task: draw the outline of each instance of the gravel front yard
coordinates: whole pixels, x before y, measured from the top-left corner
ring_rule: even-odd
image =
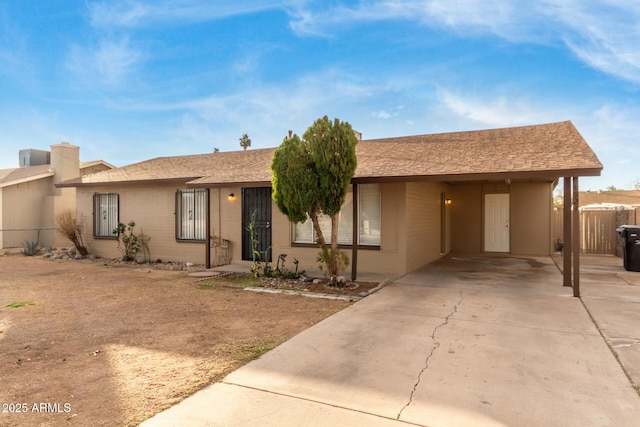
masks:
[[[205,285],[184,272],[164,271],[132,266],[111,266],[93,262],[55,261],[19,256],[0,256],[0,371],[3,377],[0,392],[0,425],[27,426],[93,425],[98,426],[135,425],[209,384],[219,380],[234,369],[348,305],[345,301],[246,292],[223,281],[207,280]]]

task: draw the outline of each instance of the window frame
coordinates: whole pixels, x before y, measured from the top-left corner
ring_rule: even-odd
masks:
[[[93,196],[93,239],[102,239],[115,240],[119,237],[112,232],[117,228],[119,221],[120,207],[119,198],[119,193],[113,193],[109,192],[105,193],[100,193],[96,192]],[[115,202],[115,223],[111,229],[112,230],[103,230],[104,227],[110,228],[108,224],[112,221],[111,217],[103,219],[108,223],[102,226],[98,223],[102,221],[99,216],[102,205],[102,198],[107,197],[107,210],[103,212],[107,216],[112,215],[110,204]]]
[[[207,204],[207,189],[195,188],[193,189],[177,189],[175,195],[175,239],[177,242],[196,243],[202,243],[207,241],[206,221],[206,217],[208,213]],[[187,237],[181,237],[190,234],[184,232],[183,210],[184,204],[182,199],[185,194],[190,194],[193,198],[193,219],[187,221],[193,221],[193,238]],[[200,196],[203,200],[197,200]]]
[[[360,209],[361,204],[360,202],[361,192],[358,190],[358,234],[358,241],[355,247],[360,250],[381,250],[381,236],[378,244],[364,244],[360,242],[360,238],[362,230],[362,221]],[[296,223],[291,223],[291,247],[303,247],[316,248],[319,246],[314,242],[295,241],[296,235]],[[382,228],[382,188],[379,183],[373,185],[377,185],[379,200],[380,198],[379,207],[380,228]],[[342,249],[350,249],[354,247],[353,242],[349,243],[339,243],[338,246]],[[313,230],[313,225],[307,217],[307,220],[311,229],[312,236],[315,237],[315,230]],[[352,196],[353,195],[352,186],[350,185],[348,194]],[[353,198],[351,198],[351,209],[353,209]],[[330,240],[330,236],[325,235],[325,239]],[[351,237],[353,234],[353,223],[351,229]],[[358,189],[362,186],[367,184],[359,184]],[[345,198],[345,204],[349,201]],[[353,214],[351,210],[351,219]]]

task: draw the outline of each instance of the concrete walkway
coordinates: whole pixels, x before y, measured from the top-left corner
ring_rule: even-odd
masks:
[[[451,258],[438,262],[421,271],[405,277],[309,329],[213,385],[142,424],[146,426],[398,426],[402,425],[439,426],[636,426],[640,417],[640,398],[580,299],[571,297],[571,289],[562,287],[562,277],[550,258]],[[612,318],[618,332],[638,339],[637,316],[628,324],[612,305],[598,304],[598,295],[587,290],[592,285],[583,280],[583,291],[595,317]]]

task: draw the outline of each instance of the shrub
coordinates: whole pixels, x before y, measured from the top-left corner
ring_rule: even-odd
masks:
[[[295,257],[293,263],[295,266],[295,270],[291,271],[285,267],[285,263],[287,254],[280,254],[277,261],[276,268],[273,272],[273,277],[280,277],[286,279],[299,279],[304,272],[299,272],[298,270],[299,262]]]
[[[134,261],[136,256],[142,247],[139,237],[134,231],[135,223],[134,221],[130,221],[126,226],[122,223],[118,224],[117,228],[113,230],[113,234],[117,235],[118,245],[119,250],[123,256],[122,261]]]
[[[23,247],[22,251],[25,256],[33,256],[37,255],[40,251],[39,241],[24,241],[23,243]]]
[[[82,235],[82,225],[78,221],[75,214],[72,210],[68,209],[57,214],[55,220],[56,226],[63,235],[73,243],[78,253],[83,256],[88,256],[88,251],[83,242]]]
[[[143,255],[144,261],[150,264],[151,260],[149,245],[148,245],[151,238],[151,237],[144,233],[145,232],[141,229],[140,233],[137,234],[138,240],[140,243],[141,248]]]

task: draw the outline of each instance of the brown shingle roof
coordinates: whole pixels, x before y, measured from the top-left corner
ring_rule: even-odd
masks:
[[[206,176],[214,175],[227,182],[269,182],[271,178],[270,164],[275,148],[262,149],[183,156],[156,158],[115,169],[100,172],[67,182],[63,185],[88,185],[126,183],[143,183],[159,181],[167,181],[186,182]]]
[[[54,175],[50,165],[41,165],[37,166],[32,166],[17,168],[0,170],[0,187],[2,187],[16,183],[28,181],[32,179],[36,179]]]
[[[563,176],[564,172],[579,176],[599,175],[602,165],[592,150],[570,121],[556,123],[509,128],[380,139],[365,141],[359,148],[356,178],[389,177],[438,177],[442,179],[468,179],[473,175],[509,175],[549,177]]]
[[[515,179],[521,177],[548,179],[563,176],[586,176],[599,175],[603,166],[586,142],[570,121],[556,123],[509,128],[400,137],[359,141],[357,147],[358,165],[354,180],[422,179],[447,180],[494,179],[501,177]],[[186,182],[194,186],[219,186],[227,184],[247,184],[268,183],[271,179],[270,164],[275,148],[174,157],[158,158],[90,175],[67,185],[92,185],[113,183],[163,181],[172,180]]]

